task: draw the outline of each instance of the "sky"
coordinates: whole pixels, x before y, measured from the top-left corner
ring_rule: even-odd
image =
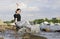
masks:
[[[21,13],[22,21],[23,19],[26,20],[31,20],[43,18],[47,18],[60,17],[60,0],[0,0],[0,19],[5,21],[10,20],[14,19],[13,18],[13,16],[15,13],[16,7],[17,9],[16,3],[20,4],[19,5],[19,9],[20,7],[22,11]]]

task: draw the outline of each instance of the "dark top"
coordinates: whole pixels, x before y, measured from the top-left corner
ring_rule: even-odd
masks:
[[[21,21],[21,15],[19,14],[14,14],[14,19],[18,18],[17,19],[17,21]]]

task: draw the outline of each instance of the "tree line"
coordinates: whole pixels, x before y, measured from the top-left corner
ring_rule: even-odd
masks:
[[[49,23],[60,23],[60,19],[54,18],[50,19],[47,18],[43,19],[36,19],[32,21],[34,24],[39,24],[45,22],[45,21]]]

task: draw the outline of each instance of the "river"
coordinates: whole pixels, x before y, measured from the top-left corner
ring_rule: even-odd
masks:
[[[58,32],[44,32],[40,31],[40,33],[36,35],[46,37],[48,39],[60,39],[60,33]],[[5,39],[16,39],[16,36],[15,32],[11,30],[6,30],[6,31],[2,33],[0,31],[0,37],[3,37]],[[21,39],[23,38],[19,35],[22,35],[18,33],[17,36],[18,34],[18,38],[17,39]]]

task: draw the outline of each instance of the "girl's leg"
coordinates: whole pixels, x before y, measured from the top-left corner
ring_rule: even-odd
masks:
[[[15,22],[16,27],[16,31],[18,31],[20,29]]]
[[[18,31],[20,29],[17,25],[16,27],[16,31]]]

